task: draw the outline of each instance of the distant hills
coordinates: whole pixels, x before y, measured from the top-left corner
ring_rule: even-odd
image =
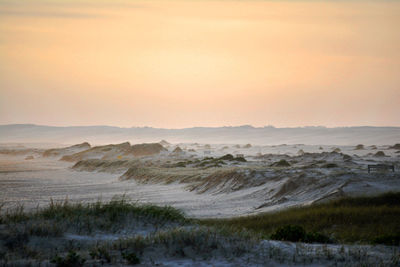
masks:
[[[132,143],[157,142],[163,139],[173,143],[183,142],[244,144],[249,143],[261,145],[294,144],[302,144],[317,145],[322,144],[331,145],[354,145],[358,144],[371,145],[392,145],[400,142],[400,127],[372,127],[368,126],[356,127],[339,127],[335,128],[317,127],[277,128],[271,126],[261,127],[253,127],[248,125],[233,127],[199,127],[179,129],[167,129],[147,127],[140,127],[124,128],[108,126],[81,126],[61,127],[26,124],[12,124],[10,125],[0,125],[0,143],[49,143],[72,144],[81,143],[86,141],[95,144],[116,143],[128,141]]]

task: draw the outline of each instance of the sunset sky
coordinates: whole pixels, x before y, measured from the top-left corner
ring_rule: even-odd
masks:
[[[0,0],[0,124],[29,123],[52,125],[84,125],[145,126],[175,128],[205,126],[243,125],[289,127],[310,125],[341,126],[371,125],[376,126],[400,126],[400,1],[296,1],[164,0],[159,1],[65,0],[32,1]]]

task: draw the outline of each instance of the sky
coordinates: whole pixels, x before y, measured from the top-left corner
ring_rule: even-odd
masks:
[[[197,126],[272,125],[279,127],[290,127],[320,125],[331,127],[368,125],[373,126],[400,126],[400,1],[303,1],[175,0],[148,1],[132,0],[46,0],[0,0],[0,124],[27,123],[62,126],[77,125],[149,126],[167,128],[181,128]]]

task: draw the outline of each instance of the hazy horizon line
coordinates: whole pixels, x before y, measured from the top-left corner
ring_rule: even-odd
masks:
[[[31,126],[48,127],[65,128],[72,127],[70,128],[89,127],[105,127],[125,129],[140,128],[164,129],[167,130],[179,130],[199,128],[252,128],[256,129],[267,128],[283,129],[302,128],[323,128],[327,129],[342,128],[363,128],[367,127],[374,128],[400,128],[400,126],[390,125],[383,126],[371,125],[362,125],[340,126],[333,126],[315,125],[293,126],[289,126],[279,127],[272,125],[256,126],[250,125],[252,124],[234,125],[208,126],[192,126],[176,128],[167,128],[151,126],[132,126],[128,127],[124,126],[106,125],[62,125],[64,126],[58,125],[49,125],[30,123],[11,123],[6,124],[0,124],[0,126]]]

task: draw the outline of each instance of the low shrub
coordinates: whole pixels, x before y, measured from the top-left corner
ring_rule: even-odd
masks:
[[[183,162],[178,162],[173,165],[173,167],[186,167],[186,166],[188,163],[189,162],[185,162],[181,161]]]
[[[4,241],[4,246],[10,250],[14,250],[22,248],[29,240],[29,237],[27,233],[15,232],[14,232],[7,234],[8,235],[2,237]]]
[[[334,168],[338,167],[338,165],[334,163],[328,163],[324,165],[323,164],[323,168]]]
[[[396,246],[400,246],[400,232],[398,232],[398,233],[382,235],[375,238],[373,241],[376,244],[382,244]]]
[[[58,224],[53,222],[45,221],[41,222],[35,221],[30,224],[28,224],[26,228],[26,232],[30,234],[30,235],[46,237],[53,236],[61,236],[64,232],[65,230]]]
[[[276,232],[275,233],[271,235],[271,239],[279,240],[284,241],[300,242],[315,243],[327,243],[332,242],[329,237],[317,232],[306,232],[304,228],[302,226],[296,225],[285,225],[285,226],[278,228]]]
[[[353,158],[349,155],[345,154],[343,156],[343,160],[346,161],[351,161],[352,159]]]
[[[233,160],[240,162],[247,162],[247,160],[243,157],[237,157]]]
[[[382,157],[386,156],[384,152],[383,151],[379,151],[375,153],[374,156],[378,157]]]
[[[332,243],[333,241],[332,239],[327,236],[322,234],[318,232],[307,232],[304,241],[308,243]]]
[[[294,242],[305,241],[306,237],[306,232],[303,227],[296,225],[287,225],[277,229],[275,233],[271,235],[271,239],[285,241],[290,241]]]
[[[290,166],[290,162],[289,164],[286,160],[283,159],[279,161],[272,164],[271,166],[276,167],[288,167]]]
[[[219,158],[221,160],[226,160],[230,161],[234,160],[234,156],[230,154],[227,154]]]
[[[131,252],[124,252],[123,251],[122,256],[128,263],[133,265],[140,264],[140,260],[136,254],[137,253]]]
[[[111,257],[109,253],[106,248],[102,247],[98,247],[96,246],[90,250],[89,254],[92,258],[93,259],[105,260],[108,263],[112,262],[111,261]]]
[[[84,265],[84,262],[87,261],[74,251],[70,251],[65,257],[62,257],[58,255],[54,257],[51,261],[52,263],[56,264],[57,267],[79,267]]]
[[[358,144],[355,148],[355,150],[363,150],[364,149],[364,145],[362,144]]]

